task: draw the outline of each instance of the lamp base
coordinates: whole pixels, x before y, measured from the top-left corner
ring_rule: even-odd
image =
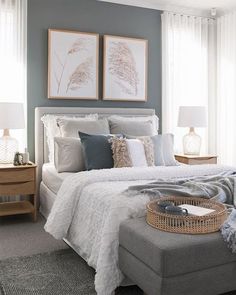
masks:
[[[183,139],[183,144],[184,154],[187,155],[198,155],[200,154],[201,144],[201,137],[195,133],[194,129],[195,128],[191,127],[189,133],[184,136]]]
[[[5,129],[4,132],[3,136],[0,139],[0,163],[2,164],[6,164],[13,163],[15,154],[18,150],[18,143],[16,139],[11,137],[9,133],[9,130]]]

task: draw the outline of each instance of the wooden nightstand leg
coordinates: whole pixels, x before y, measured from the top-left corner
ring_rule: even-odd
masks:
[[[33,221],[36,222],[37,220],[37,200],[36,195],[33,195],[33,204],[34,208],[33,217]]]

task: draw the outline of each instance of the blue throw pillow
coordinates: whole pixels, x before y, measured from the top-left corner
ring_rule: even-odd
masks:
[[[85,133],[79,132],[79,136],[81,140],[85,163],[86,170],[98,169],[102,169],[113,168],[114,164],[112,153],[111,144],[108,140],[113,136],[109,135],[90,135]]]

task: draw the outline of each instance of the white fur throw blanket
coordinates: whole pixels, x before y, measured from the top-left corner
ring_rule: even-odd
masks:
[[[229,167],[214,165],[201,165],[197,166],[180,165],[182,166],[166,167],[126,168],[87,171],[77,173],[65,179],[59,191],[44,229],[58,239],[66,238],[82,257],[96,270],[95,283],[95,288],[98,295],[111,295],[118,285],[119,286],[123,278],[118,266],[118,249],[119,243],[118,238],[120,222],[130,218],[144,216],[145,214],[146,203],[149,201],[149,197],[144,195],[136,198],[131,198],[123,193],[129,186],[144,184],[148,181],[162,180],[170,180],[189,177],[209,175],[215,175],[223,172],[233,170]]]

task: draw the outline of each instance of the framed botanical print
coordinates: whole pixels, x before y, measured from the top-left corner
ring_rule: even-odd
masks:
[[[128,101],[147,101],[147,74],[148,52],[148,41],[143,39],[130,38],[106,35],[104,38],[104,59],[103,82],[103,100]]]
[[[49,29],[48,32],[48,98],[63,99],[98,99],[98,63],[99,41],[99,35],[97,34],[73,31]]]

